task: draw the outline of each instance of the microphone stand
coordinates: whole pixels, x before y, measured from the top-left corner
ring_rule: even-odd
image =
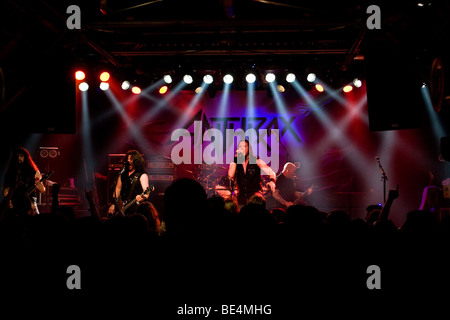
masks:
[[[376,157],[376,159],[378,163],[379,168],[382,174],[381,179],[383,182],[383,194],[384,204],[386,201],[386,182],[388,179],[386,174],[381,164],[380,159],[379,157]]]

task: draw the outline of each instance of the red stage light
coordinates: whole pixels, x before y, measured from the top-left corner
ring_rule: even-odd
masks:
[[[131,90],[135,95],[136,93],[136,95],[141,93],[141,89],[139,87],[135,86],[133,86]]]
[[[107,72],[102,72],[100,75],[100,80],[103,82],[107,82],[110,78],[110,74]]]
[[[353,86],[349,85],[347,85],[343,87],[343,91],[344,93],[348,93],[352,91],[353,90]]]
[[[159,93],[161,94],[165,94],[168,90],[168,87],[167,86],[163,86],[159,89]]]
[[[323,86],[319,84],[316,84],[315,87],[318,92],[323,92],[324,90]]]
[[[79,70],[75,72],[75,79],[81,81],[85,79],[85,73],[83,71]]]

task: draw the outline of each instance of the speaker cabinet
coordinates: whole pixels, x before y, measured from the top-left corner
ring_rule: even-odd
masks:
[[[403,129],[410,129],[420,127],[423,113],[423,101],[420,90],[422,85],[422,81],[413,52],[411,52],[404,47],[381,36],[377,37],[373,36],[369,38],[365,53],[365,64],[367,95],[367,99],[370,131],[377,131]]]

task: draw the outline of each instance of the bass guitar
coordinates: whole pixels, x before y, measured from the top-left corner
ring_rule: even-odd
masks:
[[[125,205],[119,205],[117,209],[118,214],[124,216],[128,209],[134,205],[139,203],[136,198],[135,198],[130,201],[125,203]],[[141,192],[140,196],[143,197],[149,194],[153,191],[154,191],[154,185],[150,183],[149,187],[142,193]]]

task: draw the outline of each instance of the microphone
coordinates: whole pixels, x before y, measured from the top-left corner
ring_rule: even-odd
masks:
[[[379,168],[382,174],[384,179],[387,180],[387,177],[385,172],[382,166],[380,161],[380,157],[378,156],[376,156],[375,159],[377,160]]]

